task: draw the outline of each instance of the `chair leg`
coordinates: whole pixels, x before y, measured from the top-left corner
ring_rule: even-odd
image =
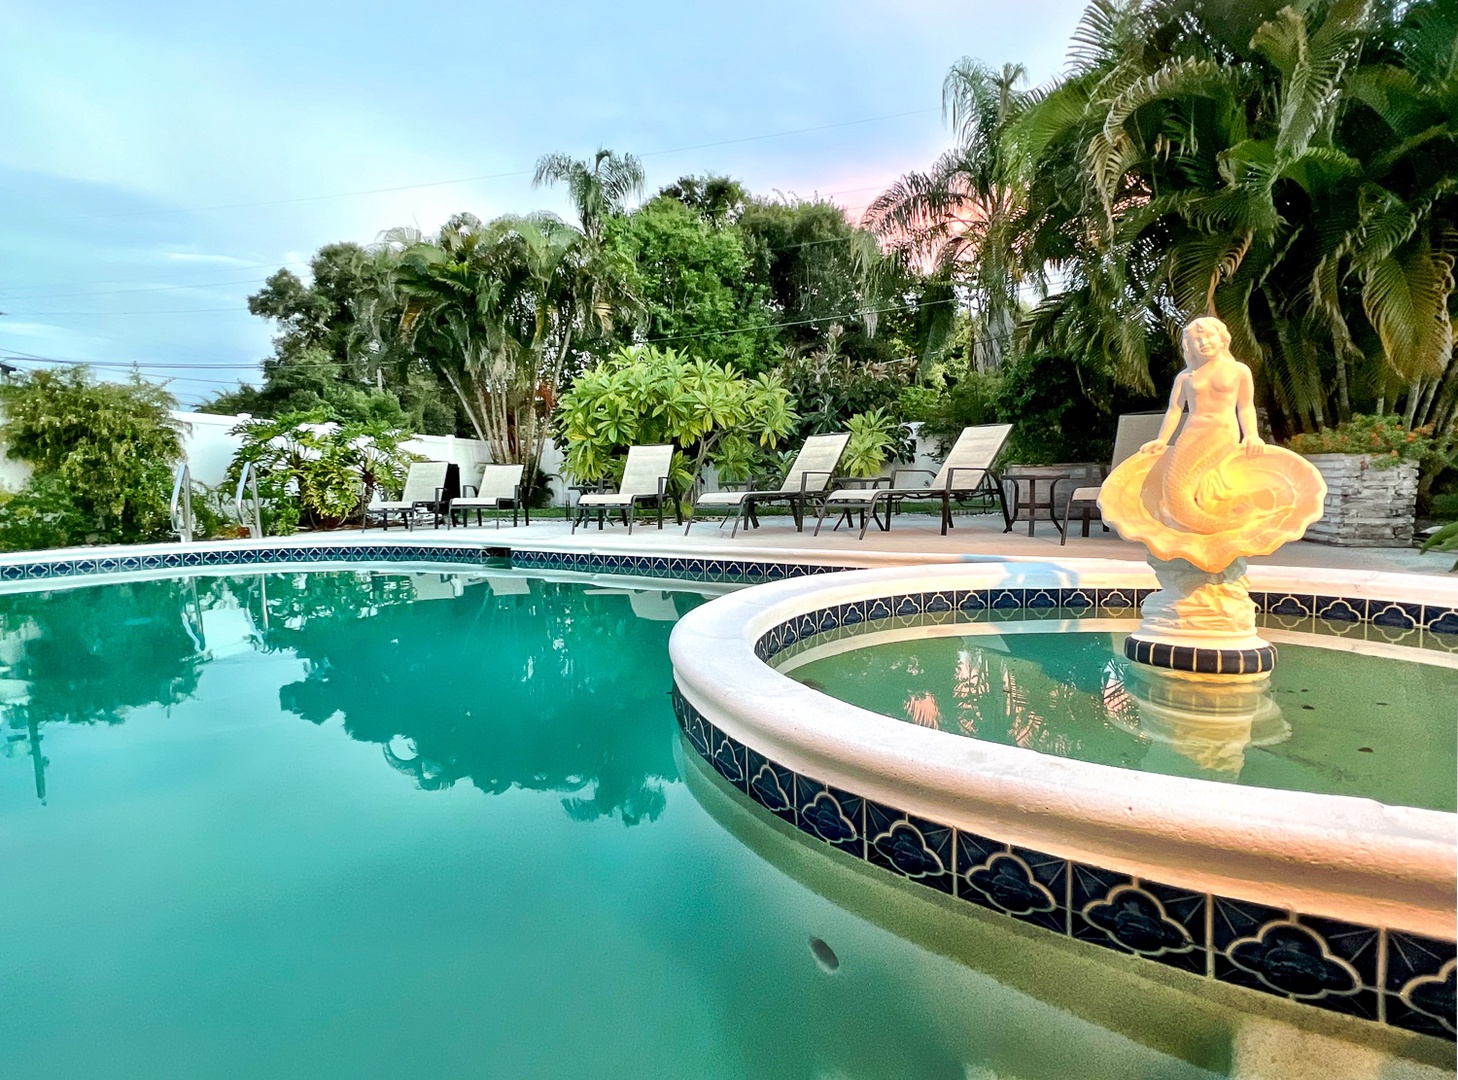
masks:
[[[631,501],[625,513],[628,535],[631,537],[636,515],[636,501]]]
[[[821,509],[814,529],[812,535],[818,537],[820,530],[829,508],[828,500],[822,504]]]
[[[1091,517],[1091,512],[1089,508],[1085,506],[1082,517],[1082,532],[1081,534],[1083,538],[1088,538],[1090,529]]]

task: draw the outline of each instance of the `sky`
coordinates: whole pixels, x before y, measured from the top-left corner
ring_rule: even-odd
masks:
[[[246,312],[246,297],[281,265],[301,272],[318,246],[343,239],[369,244],[391,226],[436,229],[450,214],[566,210],[559,193],[530,188],[530,170],[544,152],[586,157],[602,146],[642,158],[648,195],[684,174],[728,173],[757,194],[831,198],[854,216],[899,174],[927,166],[951,141],[939,111],[942,77],[960,57],[1024,63],[1034,84],[1058,73],[1083,0],[921,0],[708,4],[515,2],[280,2],[0,2],[0,357],[23,370],[87,361],[104,377],[122,378],[133,363],[189,405],[256,376],[270,348],[271,324]]]

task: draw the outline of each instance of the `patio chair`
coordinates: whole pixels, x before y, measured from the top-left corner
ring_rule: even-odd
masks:
[[[572,531],[586,520],[586,515],[593,510],[598,510],[598,526],[601,531],[606,510],[620,510],[624,515],[631,535],[638,506],[644,504],[657,506],[657,527],[663,528],[663,513],[674,446],[670,444],[630,446],[622,480],[617,492],[585,492],[579,496]]]
[[[368,512],[379,515],[382,528],[387,531],[391,515],[399,515],[407,530],[411,528],[416,511],[424,509],[431,512],[438,527],[443,506],[446,501],[450,463],[438,461],[414,462],[410,466],[400,500],[380,502],[368,508]]]
[[[501,465],[488,464],[484,468],[479,486],[466,485],[462,492],[475,494],[451,500],[447,507],[448,526],[454,527],[456,514],[460,513],[462,526],[466,524],[471,511],[475,510],[477,525],[482,524],[482,512],[486,510],[500,511],[510,507],[513,517],[513,526],[518,525],[518,511],[525,511],[526,524],[530,526],[530,509],[523,502],[521,495],[521,483],[525,467],[521,464]],[[501,516],[495,517],[496,527],[500,528]]]
[[[757,527],[756,505],[768,502],[785,502],[790,506],[798,532],[803,530],[803,518],[806,507],[821,498],[830,487],[836,469],[849,441],[850,433],[810,436],[805,442],[778,489],[768,490],[723,490],[703,494],[696,500],[685,529],[686,536],[700,509],[713,508],[735,511],[732,538],[745,520]]]
[[[1103,474],[1104,479],[1125,460],[1158,435],[1165,413],[1157,412],[1123,414],[1119,418],[1111,464]],[[1082,536],[1087,539],[1092,515],[1098,512],[1097,501],[1102,484],[1078,487],[1071,491],[1065,504],[1060,545],[1066,544],[1069,526],[1075,506],[1082,510]]]
[[[945,536],[951,525],[951,501],[979,496],[994,499],[1007,515],[1001,484],[991,468],[1005,444],[1012,428],[1011,424],[970,426],[964,429],[947,455],[939,470],[895,469],[887,487],[843,488],[830,492],[822,504],[814,535],[818,534],[827,514],[834,510],[845,515],[859,509],[862,515],[859,539],[864,538],[869,521],[874,520],[883,531],[889,531],[892,513],[905,500],[939,500],[941,504],[941,534]],[[932,476],[930,484],[924,488],[901,487],[900,476],[914,474]],[[885,514],[884,523],[877,512],[882,508]]]

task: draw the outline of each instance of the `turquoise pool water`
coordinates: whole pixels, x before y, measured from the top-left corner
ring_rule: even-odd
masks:
[[[639,591],[510,575],[322,573],[154,581],[0,597],[0,913],[0,1076],[90,1080],[540,1077],[1175,1078],[1226,1075],[1256,1019],[1183,988],[1147,963],[1041,937],[1012,922],[867,869],[761,819],[682,754],[670,704],[667,641],[673,618],[703,601],[695,592]]]
[[[894,718],[980,739],[1123,768],[1272,788],[1369,797],[1385,803],[1454,811],[1458,801],[1458,671],[1448,654],[1433,652],[1428,663],[1352,650],[1345,641],[1333,640],[1342,650],[1281,642],[1277,667],[1267,687],[1209,687],[1151,673],[1123,658],[1124,632],[1043,631],[1032,621],[983,632],[930,637],[915,627],[858,647],[855,635],[836,642],[831,653],[786,665],[787,675],[837,698]]]

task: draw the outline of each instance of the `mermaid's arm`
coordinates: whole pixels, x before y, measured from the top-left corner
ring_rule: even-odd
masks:
[[[1181,372],[1175,379],[1172,389],[1170,403],[1158,434],[1155,439],[1141,447],[1141,452],[1154,453],[1162,451],[1167,445],[1179,423],[1184,410],[1184,393],[1188,380],[1187,372]]]
[[[1257,418],[1254,405],[1253,378],[1249,368],[1240,363],[1241,373],[1237,395],[1237,416],[1243,437],[1243,446],[1247,454],[1257,454],[1263,451],[1264,443],[1259,435]]]

